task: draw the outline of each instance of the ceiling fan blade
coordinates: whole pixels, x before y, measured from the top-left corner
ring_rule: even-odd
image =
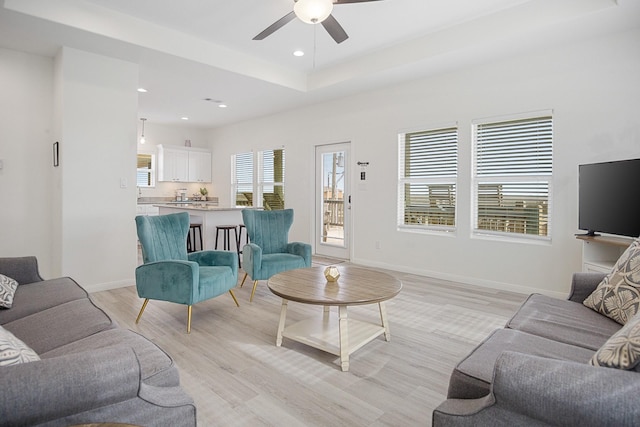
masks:
[[[379,1],[383,1],[381,0],[334,0],[333,3],[336,4],[342,4],[355,3],[366,2]]]
[[[296,14],[292,11],[268,27],[260,33],[251,40],[262,40],[276,31],[294,19]]]
[[[325,29],[338,44],[348,39],[348,35],[343,28],[333,16],[334,15],[330,15],[321,23]]]

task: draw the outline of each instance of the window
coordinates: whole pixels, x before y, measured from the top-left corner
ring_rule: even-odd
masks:
[[[248,206],[262,207],[267,210],[284,209],[285,204],[284,193],[284,178],[285,158],[283,148],[274,150],[267,150],[255,153],[243,153],[232,156],[233,170],[232,183],[237,207]]]
[[[233,178],[233,195],[235,193],[236,207],[253,206],[253,181],[254,171],[253,152],[233,155],[233,160],[234,169]]]
[[[278,149],[276,150],[268,150],[261,153],[261,171],[258,190],[262,197],[262,206],[266,210],[271,210],[284,209],[284,149]]]
[[[155,161],[155,156],[151,154],[137,154],[137,176],[136,178],[138,187],[155,187],[155,175],[154,171]]]
[[[513,235],[548,238],[550,234],[550,217],[552,165],[552,142],[553,130],[551,113],[542,116],[489,122],[475,122],[473,126],[475,167],[473,192],[474,196],[474,233],[482,234]]]
[[[456,220],[457,147],[458,143],[457,127],[447,128],[399,134],[399,177],[398,224],[400,228],[426,229],[450,232],[455,231]]]

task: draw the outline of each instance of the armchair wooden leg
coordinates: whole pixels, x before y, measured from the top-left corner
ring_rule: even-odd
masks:
[[[232,290],[229,290],[229,292],[233,299],[237,307],[239,307],[239,304]]]
[[[254,283],[250,298],[250,302],[252,302],[257,286],[258,282],[258,280],[255,280]]]
[[[243,285],[248,275],[248,273],[245,273],[245,274],[241,283],[240,287],[242,288]]]
[[[191,330],[192,311],[192,307],[190,304],[188,307],[188,311],[187,328],[187,334],[190,334]]]
[[[147,299],[145,299],[142,306],[138,316],[137,317],[135,323],[138,324],[141,317],[149,301],[148,297]]]

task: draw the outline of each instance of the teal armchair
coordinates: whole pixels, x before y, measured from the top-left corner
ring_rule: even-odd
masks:
[[[136,321],[137,325],[150,299],[166,301],[187,305],[187,333],[191,332],[192,305],[220,295],[229,292],[237,306],[239,305],[232,289],[237,285],[238,275],[238,260],[235,252],[221,251],[204,251],[187,253],[186,240],[190,222],[188,212],[156,216],[139,216],[135,218],[138,237],[142,246],[143,264],[136,268],[136,286],[139,297],[145,299]]]
[[[242,213],[243,219],[250,241],[243,249],[243,267],[245,274],[241,287],[248,276],[254,281],[250,299],[252,301],[259,280],[266,280],[279,272],[311,266],[311,245],[299,242],[288,242],[288,233],[293,222],[293,209],[275,210],[268,211],[252,209],[244,209]]]

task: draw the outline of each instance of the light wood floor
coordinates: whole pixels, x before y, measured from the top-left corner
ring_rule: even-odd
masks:
[[[449,376],[455,364],[494,329],[502,327],[525,299],[525,295],[480,288],[413,275],[387,271],[402,280],[404,287],[398,296],[386,303],[391,330],[391,341],[387,342],[381,336],[350,356],[350,372],[341,372],[339,357],[285,339],[281,348],[275,346],[281,300],[269,291],[264,281],[259,283],[253,303],[249,303],[251,283],[234,290],[241,306],[237,308],[228,294],[194,305],[192,332],[186,335],[186,306],[151,300],[138,326],[134,322],[142,302],[137,296],[134,286],[91,294],[92,298],[122,326],[138,332],[155,342],[174,358],[180,369],[182,386],[196,401],[198,426],[431,426],[431,411],[445,399]],[[316,313],[321,308],[289,302],[287,324]],[[352,307],[348,315],[365,320],[378,321],[377,305]],[[326,265],[330,260],[315,258],[314,265]]]

